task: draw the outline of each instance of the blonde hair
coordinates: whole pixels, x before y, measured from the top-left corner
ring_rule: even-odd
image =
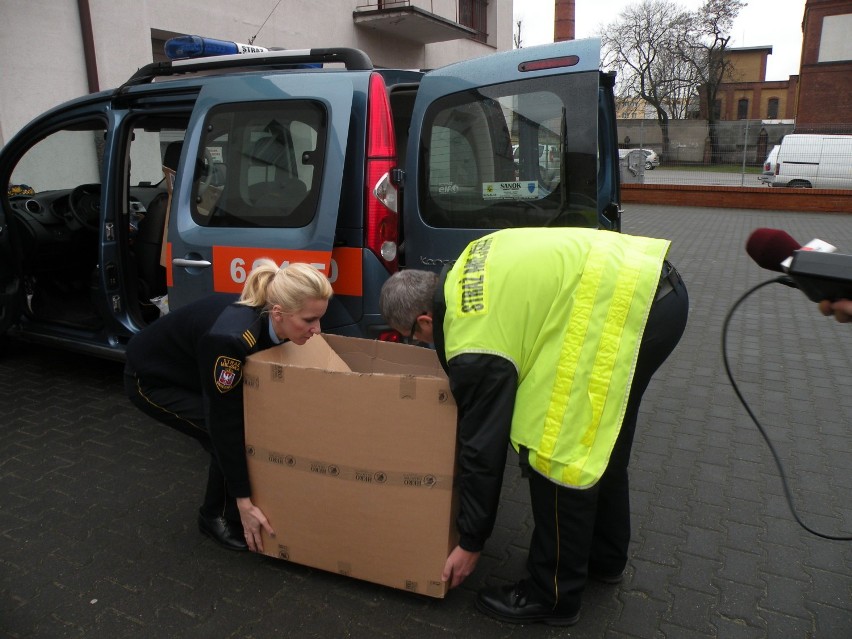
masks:
[[[246,280],[239,302],[244,305],[268,310],[277,303],[287,314],[300,311],[307,300],[318,299],[329,300],[333,293],[331,285],[327,277],[315,267],[305,263],[293,263],[280,267],[270,258],[261,258],[256,261]]]

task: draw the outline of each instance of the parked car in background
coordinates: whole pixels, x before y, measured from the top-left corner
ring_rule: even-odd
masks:
[[[622,159],[626,158],[631,151],[638,150],[642,151],[645,156],[645,170],[652,170],[660,165],[660,159],[658,154],[654,151],[650,149],[619,149],[619,158]]]
[[[762,174],[758,176],[758,180],[764,185],[771,186],[775,176],[778,154],[780,149],[780,145],[775,145],[768,154],[764,163]]]
[[[655,151],[648,149],[642,149],[642,150],[646,157],[645,168],[647,170],[652,170],[660,165],[660,159],[658,155]]]

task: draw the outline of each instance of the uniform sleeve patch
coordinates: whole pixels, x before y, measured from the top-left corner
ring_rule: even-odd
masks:
[[[225,393],[231,390],[238,385],[241,379],[241,368],[242,364],[241,360],[235,358],[224,356],[219,356],[216,361],[214,369],[214,378],[216,386],[220,393]]]

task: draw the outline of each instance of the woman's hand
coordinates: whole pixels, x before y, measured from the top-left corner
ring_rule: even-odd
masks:
[[[275,533],[262,511],[252,503],[251,498],[239,498],[236,500],[247,545],[252,552],[263,552],[263,547],[261,529],[265,530],[271,537],[275,537]]]
[[[449,588],[454,588],[461,584],[474,570],[476,566],[481,553],[477,552],[466,551],[459,546],[456,546],[447,559],[442,575],[442,580],[449,583]]]

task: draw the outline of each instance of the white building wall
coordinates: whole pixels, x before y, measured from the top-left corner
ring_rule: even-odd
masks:
[[[88,92],[76,0],[0,0],[0,22],[3,32],[0,42],[0,77],[2,81],[0,88],[0,143],[4,144],[15,132],[41,112],[65,100]]]
[[[425,45],[355,26],[353,14],[359,0],[283,0],[264,24],[276,0],[103,0],[89,0],[100,90],[118,87],[140,67],[152,61],[151,29],[201,35],[246,43],[257,33],[255,45],[291,48],[352,47],[364,50],[377,66],[401,68],[431,68],[512,48],[512,0],[490,0],[488,7],[488,44],[465,39]],[[0,145],[4,143],[32,118],[60,103],[88,92],[78,0],[0,0],[0,24],[4,25],[0,45],[0,75],[4,80],[0,95]],[[411,3],[454,21],[457,16],[455,0],[415,0]]]

